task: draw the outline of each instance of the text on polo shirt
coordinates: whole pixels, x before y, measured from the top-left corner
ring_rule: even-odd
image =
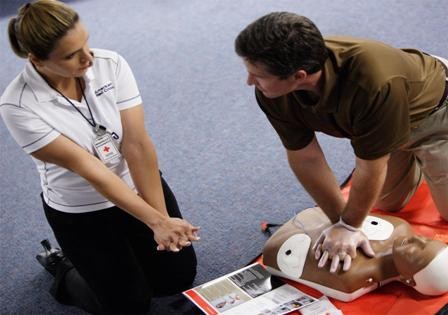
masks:
[[[95,94],[97,97],[114,88],[113,84],[111,83],[113,82],[110,82],[104,85],[100,88],[96,90],[95,89]]]

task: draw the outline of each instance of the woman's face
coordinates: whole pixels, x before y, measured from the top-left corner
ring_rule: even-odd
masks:
[[[92,65],[93,58],[88,45],[88,39],[89,35],[85,27],[81,22],[77,22],[72,29],[71,29],[58,41],[46,60],[39,60],[37,64],[39,70],[51,78],[56,77],[70,78],[73,77],[80,77],[84,75],[89,67]]]

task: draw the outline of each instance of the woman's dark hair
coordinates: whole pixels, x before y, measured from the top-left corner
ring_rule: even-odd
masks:
[[[328,54],[322,35],[313,22],[306,17],[287,12],[273,12],[262,17],[247,26],[237,37],[235,41],[235,51],[241,57],[252,63],[261,63],[269,73],[276,75],[283,79],[287,78],[299,70],[304,70],[310,74],[314,73],[322,69]]]
[[[26,4],[19,8],[17,16],[13,18],[9,21],[8,32],[10,44],[15,54],[22,58],[27,58],[30,52],[39,59],[45,60],[53,49],[57,41],[63,37],[79,20],[78,14],[71,8],[60,1],[50,0],[39,0],[35,2]]]

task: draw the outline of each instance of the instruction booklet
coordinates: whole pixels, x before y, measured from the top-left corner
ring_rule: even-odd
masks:
[[[272,275],[259,263],[255,263],[246,267],[186,291],[182,293],[206,314],[211,315],[219,314],[232,315],[276,315],[285,314],[297,310],[318,300],[306,294],[293,286],[289,285],[280,278]]]

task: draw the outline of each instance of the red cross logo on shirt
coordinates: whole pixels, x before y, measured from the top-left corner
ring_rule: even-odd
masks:
[[[109,153],[110,147],[106,146],[105,147],[104,145],[103,151],[107,153],[108,151]]]

